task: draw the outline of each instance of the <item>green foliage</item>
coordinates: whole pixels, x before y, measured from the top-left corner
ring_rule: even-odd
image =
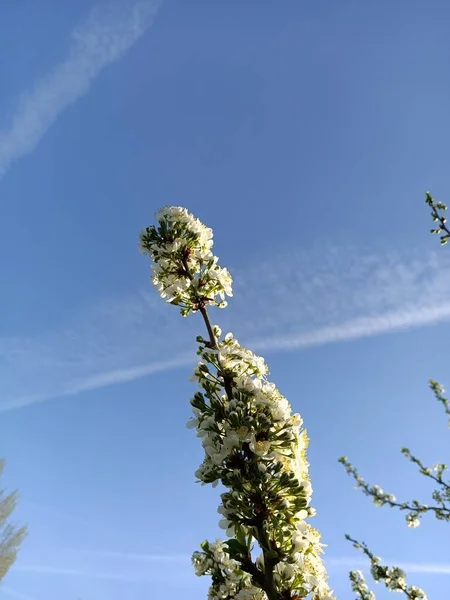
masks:
[[[26,535],[26,527],[17,527],[8,521],[17,504],[18,496],[17,491],[7,494],[4,490],[0,490],[0,581],[3,579],[16,559],[17,553]],[[2,475],[5,465],[4,461],[0,460],[0,476]]]

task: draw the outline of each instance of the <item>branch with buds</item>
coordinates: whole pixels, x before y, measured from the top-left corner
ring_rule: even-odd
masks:
[[[427,205],[431,208],[431,215],[433,220],[437,225],[436,227],[430,230],[432,234],[440,235],[440,241],[443,246],[448,243],[450,239],[450,230],[447,225],[447,219],[445,213],[448,207],[444,203],[435,201],[428,191],[426,193],[426,197],[425,201]]]
[[[445,391],[444,387],[439,383],[432,379],[429,381],[429,385],[433,392],[437,401],[443,405],[446,415],[450,417],[450,402],[445,396],[444,398]],[[450,427],[450,418],[448,424]]]
[[[376,582],[383,582],[390,591],[397,592],[401,592],[410,600],[428,600],[424,591],[416,586],[411,586],[407,584],[405,571],[397,567],[389,567],[381,564],[381,559],[372,553],[364,542],[359,542],[346,535],[346,539],[350,541],[356,549],[361,550],[370,560],[372,576]],[[360,571],[354,571],[350,573],[350,579],[352,583],[352,590],[356,592],[361,600],[375,600],[375,595],[368,588],[363,575]]]

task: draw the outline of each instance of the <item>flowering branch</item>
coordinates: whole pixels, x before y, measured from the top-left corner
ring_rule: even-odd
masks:
[[[450,230],[446,224],[447,220],[445,214],[446,209],[447,211],[447,206],[441,202],[436,202],[429,192],[426,192],[426,197],[425,201],[427,205],[431,208],[431,215],[434,222],[437,223],[437,227],[430,230],[433,234],[441,235],[440,240],[442,245],[447,244],[450,239]]]
[[[402,448],[402,455],[420,468],[418,472],[439,485],[432,493],[432,498],[435,504],[431,505],[420,503],[417,499],[409,502],[398,502],[393,494],[384,492],[380,486],[367,483],[357,470],[344,455],[338,460],[345,468],[348,474],[352,476],[356,482],[356,487],[361,489],[366,496],[372,497],[376,506],[388,506],[392,508],[397,508],[401,511],[407,511],[406,520],[408,527],[419,527],[421,517],[426,513],[433,513],[438,520],[450,522],[450,482],[444,481],[444,474],[448,469],[446,464],[438,463],[433,467],[426,467],[421,460],[412,454],[408,448]],[[430,380],[429,384],[437,400],[443,404],[446,414],[450,416],[450,407],[448,399],[444,397],[445,389],[434,380]]]
[[[353,543],[354,547],[359,550],[362,550],[365,555],[370,559],[372,576],[377,583],[382,581],[390,591],[401,592],[410,600],[428,600],[424,591],[416,586],[409,586],[406,581],[406,576],[403,570],[397,567],[389,567],[380,564],[381,559],[373,554],[364,542],[359,542],[353,539],[347,534],[346,539]],[[374,594],[370,592],[360,571],[355,571],[350,573],[350,578],[352,582],[352,590],[358,593],[361,600],[375,600]]]
[[[397,502],[394,495],[383,491],[378,485],[371,486],[360,476],[358,471],[344,455],[339,460],[344,466],[348,474],[352,476],[356,482],[356,487],[362,489],[365,495],[372,497],[376,505],[394,507],[402,511],[407,511],[406,520],[409,527],[417,527],[423,514],[431,511],[438,520],[450,521],[450,482],[444,481],[443,475],[447,469],[447,465],[439,463],[432,468],[425,466],[421,460],[412,454],[408,448],[402,448],[402,453],[406,458],[419,467],[419,473],[431,479],[438,484],[438,489],[434,490],[432,495],[435,505],[431,506],[423,504],[416,500],[409,502]],[[380,559],[374,556],[365,543],[360,543],[346,535],[347,539],[352,542],[355,548],[362,550],[371,561],[371,572],[376,582],[382,580],[390,591],[403,592],[408,599],[415,600],[426,600],[427,598],[423,590],[415,586],[407,586],[405,573],[397,567],[392,568],[380,565]],[[447,244],[450,238],[450,231],[447,226],[445,212],[448,206],[434,200],[427,191],[425,201],[430,207],[433,221],[438,224],[437,228],[431,230],[431,233],[441,235],[440,241],[442,245]],[[375,600],[375,595],[369,589],[361,571],[351,571],[350,576],[352,590],[357,593],[360,600]],[[429,384],[436,398],[444,407],[446,415],[450,417],[450,401],[444,396],[445,390],[436,380],[430,380]]]
[[[433,392],[437,401],[441,403],[444,407],[444,412],[445,410],[446,415],[450,417],[450,401],[444,396],[445,390],[442,385],[432,379],[429,381],[429,385]],[[448,424],[450,427],[450,418]]]
[[[416,527],[420,525],[420,519],[424,514],[429,512],[433,513],[438,520],[450,521],[450,486],[443,480],[442,476],[447,467],[445,464],[437,464],[433,468],[425,467],[419,459],[411,454],[407,448],[403,448],[402,452],[405,457],[420,466],[420,473],[436,481],[443,489],[433,491],[432,496],[437,505],[429,505],[420,503],[417,499],[409,502],[397,502],[394,495],[386,492],[378,485],[371,486],[360,476],[358,470],[348,461],[347,457],[341,457],[339,461],[345,468],[348,474],[355,479],[357,488],[361,488],[364,494],[373,498],[373,501],[376,506],[388,506],[392,508],[397,508],[402,511],[407,511],[406,520],[408,527]]]
[[[219,524],[226,532],[229,539],[225,542],[203,543],[200,551],[193,554],[193,563],[197,575],[209,574],[212,579],[209,600],[292,600],[311,598],[315,600],[333,600],[321,557],[323,545],[320,541],[320,534],[305,521],[316,514],[310,503],[312,493],[306,456],[308,440],[300,415],[292,413],[290,405],[273,383],[268,380],[268,370],[264,360],[240,345],[231,333],[223,336],[219,327],[210,323],[207,306],[226,307],[225,296],[232,296],[232,280],[228,270],[218,266],[218,259],[212,253],[212,232],[183,207],[165,207],[156,214],[158,225],[149,227],[141,234],[140,247],[152,260],[153,282],[167,302],[179,306],[183,316],[200,311],[208,333],[208,340],[197,336],[199,361],[193,376],[200,388],[191,400],[194,414],[187,427],[195,428],[204,448],[205,457],[195,475],[202,484],[222,484],[225,488],[218,511],[223,517]],[[252,552],[259,547],[261,555],[253,561]]]

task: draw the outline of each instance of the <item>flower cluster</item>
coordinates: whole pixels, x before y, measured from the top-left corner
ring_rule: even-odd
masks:
[[[212,544],[206,541],[201,544],[202,552],[193,552],[192,561],[196,575],[201,576],[208,574],[212,579],[212,584],[209,591],[208,600],[267,600],[267,597],[261,589],[255,588],[252,584],[250,575],[242,570],[241,564],[230,557],[228,547],[225,542],[218,540]]]
[[[409,600],[427,600],[427,596],[423,590],[416,586],[411,586],[407,584],[405,572],[401,568],[381,565],[381,559],[373,554],[369,549],[365,543],[356,541],[347,535],[347,539],[352,542],[355,548],[363,551],[366,556],[370,559],[372,576],[376,582],[383,582],[390,591],[397,592],[403,592]],[[352,589],[357,592],[362,600],[371,600],[375,597],[368,589],[361,572],[353,572],[349,575],[352,582]]]
[[[221,515],[220,525],[231,539],[224,543],[203,543],[202,552],[194,553],[193,560],[197,575],[211,574],[210,600],[293,600],[299,598],[313,598],[317,600],[332,600],[321,555],[323,551],[319,533],[305,521],[316,513],[310,505],[312,492],[306,456],[308,440],[300,415],[293,414],[288,401],[268,378],[268,370],[264,360],[241,346],[232,334],[223,335],[219,327],[210,325],[206,305],[226,306],[225,296],[232,296],[231,277],[227,270],[219,267],[217,258],[212,253],[212,231],[182,207],[166,207],[156,215],[160,225],[148,227],[141,235],[141,247],[153,261],[153,282],[167,302],[179,305],[184,316],[195,311],[201,311],[210,339],[198,338],[200,360],[193,375],[200,388],[191,400],[195,418],[187,425],[196,429],[204,447],[205,457],[195,475],[202,484],[222,484],[225,488],[218,511]],[[254,542],[262,553],[260,557],[253,561]]]
[[[268,371],[264,360],[241,346],[231,333],[220,340],[221,330],[216,326],[212,329],[218,341],[215,349],[200,338],[199,352],[201,359],[193,374],[202,389],[191,400],[195,416],[187,425],[196,429],[205,450],[205,459],[195,474],[202,483],[223,484],[228,490],[221,495],[222,503],[217,511],[223,516],[220,525],[230,535],[242,541],[242,546],[236,550],[238,557],[249,553],[248,539],[255,538],[264,551],[273,553],[274,577],[279,589],[299,593],[303,598],[312,593],[322,600],[331,597],[326,581],[326,573],[321,559],[322,547],[319,534],[304,520],[315,514],[310,505],[312,487],[309,479],[306,455],[308,439],[299,414],[292,414],[290,405],[274,384],[267,380]],[[264,563],[260,564],[261,575],[264,576]]]
[[[213,245],[213,232],[203,224],[184,208],[168,206],[161,209],[156,216],[160,226],[149,226],[140,236],[140,249],[152,259],[153,282],[162,296],[170,303],[180,305],[183,317],[208,304],[215,305],[222,308],[226,306],[225,296],[232,296],[232,279],[227,269],[218,267],[218,258],[212,254],[211,249]]]
[[[351,583],[351,587],[353,592],[357,593],[360,600],[376,600],[375,594],[370,590],[361,571],[357,570],[358,571],[351,571],[349,575]]]

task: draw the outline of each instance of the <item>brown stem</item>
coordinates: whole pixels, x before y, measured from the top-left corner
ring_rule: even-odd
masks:
[[[210,344],[212,348],[217,349],[218,349],[217,339],[216,338],[212,327],[206,307],[202,306],[200,306],[199,310],[200,310],[206,326],[210,340]]]
[[[200,313],[201,313],[207,329],[209,337],[209,343],[211,348],[218,350],[218,345],[209,316],[208,312],[204,303],[205,299],[202,297],[197,297],[197,302]],[[221,373],[224,381],[224,387],[229,401],[233,400],[232,383],[232,378],[228,377],[225,373]],[[189,269],[187,258],[182,257],[182,262],[183,268],[187,277],[192,281],[194,278]]]

